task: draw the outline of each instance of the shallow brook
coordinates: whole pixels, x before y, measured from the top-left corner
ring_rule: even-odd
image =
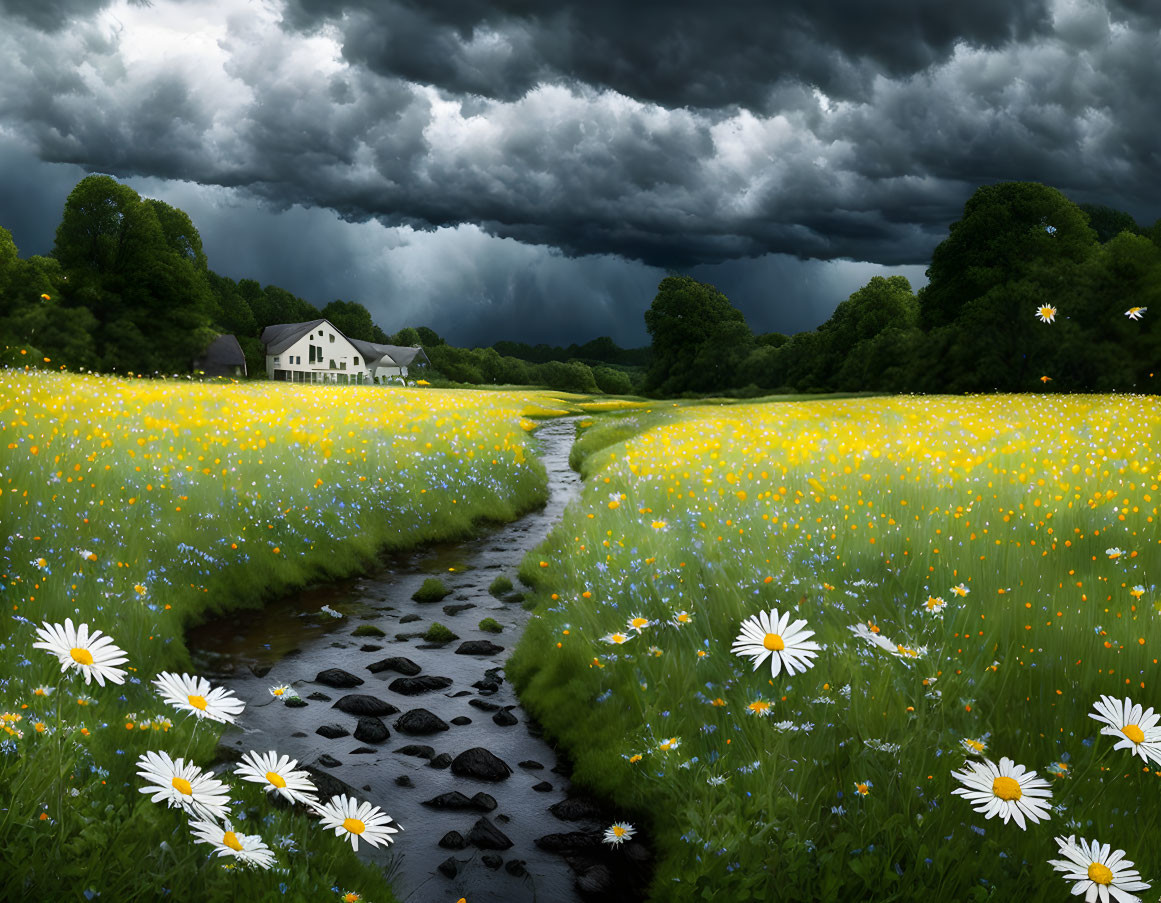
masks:
[[[469,903],[638,899],[648,853],[639,841],[611,850],[595,835],[617,815],[588,800],[574,799],[555,815],[548,809],[570,797],[567,771],[522,708],[502,669],[530,614],[520,606],[516,571],[526,552],[540,543],[581,489],[580,477],[567,466],[575,421],[561,418],[537,430],[538,455],[547,468],[550,494],[546,506],[509,524],[485,528],[476,538],[388,556],[375,574],[302,590],[256,611],[239,612],[201,625],[187,637],[198,670],[233,690],[248,705],[239,726],[223,735],[223,757],[274,749],[347,783],[359,797],[377,804],[402,827],[389,852],[370,851],[372,860],[393,864],[395,892],[407,903],[468,898]],[[417,602],[410,597],[433,575],[452,592],[438,602]],[[269,693],[277,685],[290,685],[307,705],[293,708]],[[421,635],[436,621],[458,637],[443,644],[427,642]],[[516,589],[497,598],[488,589],[500,574],[511,579]],[[533,842],[548,835],[571,835],[546,845],[566,848],[550,853]],[[499,633],[478,629],[484,617],[503,627]],[[440,808],[424,804],[452,792]]]

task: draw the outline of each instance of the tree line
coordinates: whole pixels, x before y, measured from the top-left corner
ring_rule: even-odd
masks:
[[[745,395],[791,392],[859,391],[945,393],[1043,390],[1156,392],[1161,379],[1161,219],[1150,228],[1139,227],[1129,214],[1100,206],[1075,204],[1057,190],[1039,183],[1011,182],[979,188],[965,204],[963,216],[934,251],[926,285],[915,294],[905,276],[875,277],[839,305],[829,319],[816,329],[789,336],[775,333],[754,336],[741,313],[714,287],[677,274],[664,279],[645,317],[654,355],[642,389],[657,396],[726,392]]]
[[[565,347],[502,341],[489,348],[459,348],[446,343],[430,326],[407,327],[388,335],[360,302],[335,300],[320,309],[278,286],[220,276],[209,268],[198,231],[185,211],[140,195],[107,175],[82,178],[65,203],[51,255],[21,258],[8,230],[0,228],[0,355],[7,344],[11,363],[29,363],[29,357],[10,358],[18,347],[73,369],[164,374],[186,372],[217,332],[237,335],[253,375],[265,374],[265,357],[258,336],[266,325],[326,318],[352,338],[386,344],[423,345],[437,377],[463,384],[536,384],[569,391],[662,396],[836,391],[935,392],[1056,390],[1155,391],[1161,342],[1161,220],[1144,229],[1127,214],[1107,207],[1074,204],[1058,190],[1033,182],[1002,183],[977,189],[932,255],[927,284],[916,294],[903,276],[875,277],[845,300],[819,328],[791,335],[752,332],[741,313],[713,286],[674,273],[662,280],[644,321],[652,344],[625,350],[607,336]]]

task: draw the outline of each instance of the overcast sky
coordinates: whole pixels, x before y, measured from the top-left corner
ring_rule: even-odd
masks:
[[[905,274],[918,289],[932,252],[977,186],[1010,180],[1044,181],[1074,199],[1125,209],[1146,225],[1161,217],[1161,3],[1151,0],[582,0],[0,0],[0,217],[25,255],[48,252],[67,192],[88,172],[105,172],[189,212],[201,233],[212,268],[223,275],[277,284],[320,306],[337,297],[363,302],[385,330],[427,324],[458,344],[488,344],[500,338],[568,344],[607,334],[625,346],[647,343],[642,316],[668,269],[713,282],[743,311],[755,332],[810,330],[873,275]]]

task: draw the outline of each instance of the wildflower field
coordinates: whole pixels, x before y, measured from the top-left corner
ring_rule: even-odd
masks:
[[[208,384],[0,370],[0,602],[6,612],[0,632],[0,899],[206,900],[391,900],[382,871],[357,860],[351,847],[386,844],[399,826],[371,803],[347,797],[316,799],[306,774],[274,750],[256,749],[237,767],[210,771],[221,722],[246,723],[245,703],[188,671],[183,630],[213,612],[261,603],[295,585],[365,569],[381,550],[463,535],[480,519],[506,520],[544,500],[545,472],[528,450],[529,418],[565,412],[554,393]]]
[[[1161,686],[1158,576],[1161,569],[1161,409],[1155,396],[1021,396],[887,398],[678,408],[596,418],[580,431],[578,462],[587,476],[584,495],[542,547],[526,558],[520,576],[535,587],[536,612],[508,666],[525,705],[574,759],[576,777],[618,800],[625,818],[650,830],[659,857],[652,900],[1067,900],[1129,901],[1161,883],[1161,851],[1153,841],[1161,820]]]

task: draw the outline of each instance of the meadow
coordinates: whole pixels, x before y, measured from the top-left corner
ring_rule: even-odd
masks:
[[[507,520],[543,501],[546,475],[528,447],[536,417],[580,410],[555,393],[446,391],[427,388],[323,387],[131,379],[0,369],[0,520],[5,538],[0,561],[0,600],[5,610],[0,649],[0,899],[363,900],[386,903],[393,899],[383,871],[355,857],[351,832],[307,820],[302,806],[274,807],[262,788],[218,768],[231,801],[220,815],[233,823],[225,842],[198,843],[183,811],[149,799],[138,758],[151,750],[211,769],[221,724],[193,717],[223,701],[214,693],[191,688],[185,708],[168,706],[152,683],[159,673],[189,671],[184,629],[214,613],[261,604],[297,585],[344,576],[370,567],[382,551],[467,535],[480,520]],[[35,647],[38,627],[67,620],[104,632],[124,653],[123,682],[83,680],[83,659],[102,665],[97,645],[80,642],[61,659]],[[199,785],[191,773],[173,780],[178,796]],[[263,867],[245,868],[253,845],[269,849],[250,858]]]
[[[1151,840],[1161,821],[1161,731],[1151,710],[1110,713],[1113,699],[1161,708],[1159,607],[1161,407],[1154,396],[995,395],[876,398],[654,409],[592,418],[580,427],[574,462],[587,475],[583,498],[521,569],[535,613],[507,668],[525,704],[574,761],[574,778],[616,801],[628,821],[647,831],[658,857],[651,900],[1065,900],[1074,892],[1123,900],[1161,880],[1161,852]],[[1079,850],[1072,873],[1059,868],[1070,835],[1122,849],[1142,879],[1108,851]]]

